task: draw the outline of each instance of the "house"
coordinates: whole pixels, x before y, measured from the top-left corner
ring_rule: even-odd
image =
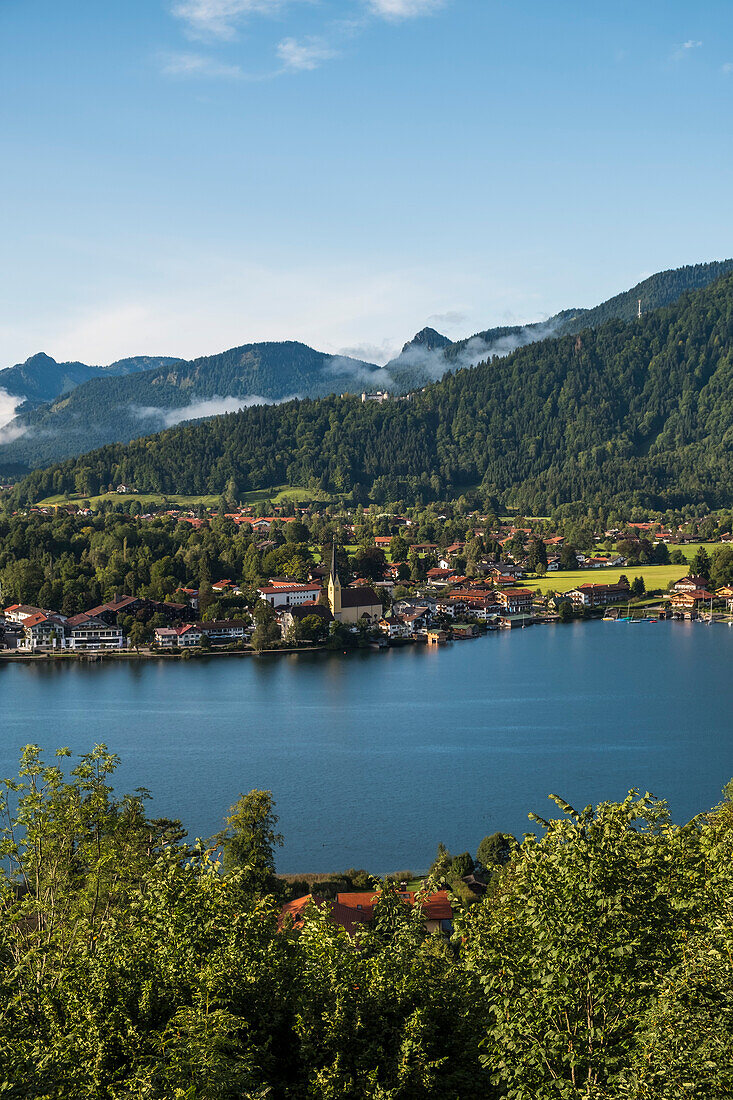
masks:
[[[384,550],[388,550],[390,546],[392,540],[391,536],[375,536],[374,541],[375,546]]]
[[[328,907],[334,922],[342,926],[350,935],[354,935],[360,926],[371,923],[381,891],[366,891],[368,892],[339,893],[334,901],[328,901],[310,894],[287,903],[282,907],[279,922],[280,929],[291,921],[294,929],[302,928],[305,910],[312,904]],[[447,891],[441,890],[425,897],[420,902],[428,933],[439,932],[450,934],[452,930],[453,913]],[[401,891],[399,895],[407,907],[416,905],[417,895],[411,891]]]
[[[322,586],[317,582],[303,583],[288,581],[276,581],[258,589],[259,596],[274,608],[297,606],[301,604],[317,602],[321,594]]]
[[[586,582],[565,593],[564,597],[572,602],[574,606],[592,608],[605,605],[627,599],[629,594],[629,588],[627,583],[601,584]]]
[[[389,400],[389,391],[377,391],[373,393],[361,392],[361,403],[370,402],[384,403]]]
[[[383,617],[379,622],[379,631],[390,639],[402,639],[409,638],[411,633],[409,626],[399,617],[394,616],[390,617]]]
[[[44,609],[36,607],[30,605],[14,604],[5,609],[4,614],[5,618],[11,622],[22,624],[28,619],[40,614],[44,614]]]
[[[705,589],[708,582],[705,578],[698,576],[688,575],[675,582],[672,589],[676,592],[690,592],[701,589]]]
[[[441,628],[431,627],[427,631],[427,642],[429,646],[446,644],[448,637],[447,632]]]
[[[247,633],[247,624],[242,620],[232,620],[204,621],[193,624],[202,636],[206,636],[212,643],[220,643],[224,644],[244,641]]]
[[[428,583],[434,587],[447,587],[457,578],[457,574],[454,568],[444,568],[436,567],[428,570],[426,575]]]
[[[65,620],[61,617],[52,613],[41,613],[25,618],[22,624],[24,637],[23,636],[22,648],[32,651],[39,649],[65,649]]]
[[[410,636],[424,633],[426,629],[428,618],[428,613],[427,608],[420,608],[402,615],[402,620],[406,627]]]
[[[696,617],[701,605],[707,603],[713,599],[712,594],[704,588],[690,590],[686,590],[675,592],[671,595],[670,605],[673,611],[692,617]]]
[[[383,609],[381,599],[370,585],[352,586],[342,589],[336,566],[336,550],[334,545],[328,583],[328,601],[334,620],[353,625],[363,618],[376,623],[383,617]]]
[[[82,613],[69,618],[66,622],[66,647],[75,650],[118,650],[123,648],[125,643],[122,628],[115,625],[109,625],[101,619],[86,613]]]
[[[154,642],[162,648],[169,648],[173,647],[186,648],[196,647],[200,644],[203,633],[195,624],[187,624],[180,627],[157,627],[154,631]]]
[[[109,625],[116,624],[118,614],[134,615],[137,611],[146,608],[146,601],[137,597],[123,596],[88,610],[86,614],[92,617],[98,618]]]
[[[535,594],[531,589],[510,588],[505,588],[497,590],[496,600],[503,611],[510,614],[514,614],[523,612],[526,613],[531,611]]]
[[[475,638],[479,633],[479,629],[476,624],[468,623],[454,623],[451,629],[453,638],[460,639]]]

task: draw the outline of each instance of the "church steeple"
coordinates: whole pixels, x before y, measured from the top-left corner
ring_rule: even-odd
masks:
[[[340,620],[342,608],[341,603],[341,586],[338,574],[336,558],[336,542],[334,537],[333,543],[331,564],[328,583],[328,600],[334,619]]]

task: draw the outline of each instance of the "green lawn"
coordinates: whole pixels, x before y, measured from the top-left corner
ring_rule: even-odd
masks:
[[[48,497],[38,502],[38,507],[48,507],[56,505],[79,504],[86,499],[94,511],[102,501],[114,501],[128,503],[136,501],[144,507],[148,505],[159,506],[167,501],[171,506],[178,506],[186,508],[195,508],[200,505],[214,508],[218,505],[219,495],[197,495],[148,493],[118,494],[114,492],[94,496],[66,495],[62,494]],[[280,506],[287,503],[309,503],[313,501],[328,503],[335,499],[325,492],[284,485],[249,492],[242,494],[242,504],[255,504],[269,501]]]
[[[688,572],[687,567],[680,565],[649,565],[645,566],[630,566],[618,568],[592,569],[563,572],[551,572],[542,578],[526,578],[521,582],[523,586],[534,589],[539,588],[545,593],[551,591],[565,592],[576,587],[582,583],[616,583],[622,574],[627,576],[630,582],[637,576],[642,576],[647,589],[666,589],[670,582],[678,580]]]

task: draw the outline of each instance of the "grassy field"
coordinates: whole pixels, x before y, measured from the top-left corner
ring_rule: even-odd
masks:
[[[61,495],[48,497],[38,502],[38,507],[51,507],[57,505],[79,504],[86,499],[93,510],[99,507],[101,502],[112,501],[127,503],[137,501],[143,507],[152,505],[158,507],[166,502],[170,505],[188,508],[195,508],[201,505],[215,508],[220,500],[218,495],[163,494],[149,493],[119,494],[112,492],[89,497]],[[333,498],[327,493],[297,487],[283,486],[277,486],[267,489],[242,494],[242,504],[255,504],[268,501],[274,504],[281,505],[291,502],[303,504],[315,501],[329,503]]]
[[[550,572],[545,577],[529,578],[522,581],[523,586],[534,589],[540,588],[544,594],[549,591],[565,592],[583,583],[616,583],[623,573],[631,582],[635,576],[642,576],[647,590],[656,589],[666,589],[670,582],[678,580],[688,572],[687,567],[680,565],[651,565],[649,566],[629,566],[621,568],[583,570],[564,572]]]

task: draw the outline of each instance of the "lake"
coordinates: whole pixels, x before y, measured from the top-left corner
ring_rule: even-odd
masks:
[[[634,786],[668,799],[674,820],[682,821],[715,804],[733,769],[733,630],[721,625],[590,622],[507,631],[437,649],[420,646],[374,652],[142,662],[0,664],[0,776],[16,775],[20,746],[32,741],[42,745],[48,758],[62,744],[82,753],[101,740],[122,757],[116,784],[121,793],[143,785],[153,792],[152,813],[181,818],[192,836],[212,834],[239,793],[257,787],[273,790],[286,843],[278,858],[279,871],[328,871],[363,866],[375,872],[427,868],[440,840],[454,852],[474,849],[485,834],[498,830],[521,834],[530,828],[526,813],[551,814],[550,791],[578,806],[603,799],[620,799]]]

